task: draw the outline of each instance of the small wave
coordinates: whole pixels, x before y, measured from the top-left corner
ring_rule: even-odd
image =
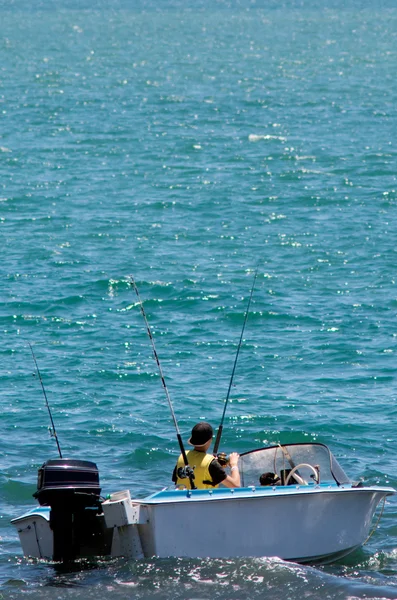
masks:
[[[286,142],[287,140],[288,139],[282,136],[269,135],[269,134],[264,135],[250,134],[248,137],[249,142],[258,142],[262,140],[276,140],[282,142]]]

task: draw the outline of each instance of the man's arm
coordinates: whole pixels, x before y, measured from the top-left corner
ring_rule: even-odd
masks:
[[[240,475],[238,465],[239,454],[236,452],[232,452],[229,457],[230,475],[227,475],[225,479],[222,482],[223,485],[229,488],[233,488],[240,487],[241,483],[240,479]]]

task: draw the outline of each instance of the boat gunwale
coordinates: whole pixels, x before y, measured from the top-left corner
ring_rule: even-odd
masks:
[[[383,494],[386,497],[397,494],[397,490],[391,487],[385,486],[365,486],[355,487],[351,484],[340,485],[324,483],[323,484],[304,486],[285,486],[259,487],[251,486],[244,488],[205,490],[162,490],[142,499],[132,499],[132,504],[148,505],[152,506],[166,504],[179,504],[182,502],[220,502],[238,500],[249,500],[261,498],[288,497],[307,495],[315,495],[329,493],[333,494],[340,493],[362,493],[375,492]]]
[[[33,508],[21,515],[14,518],[10,520],[11,524],[15,525],[16,523],[20,522],[25,519],[35,517],[42,518],[47,521],[49,521],[49,515],[51,508],[50,506],[39,506],[34,508]]]

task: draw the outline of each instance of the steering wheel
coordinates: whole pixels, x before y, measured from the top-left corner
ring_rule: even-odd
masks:
[[[316,483],[319,483],[319,475],[317,470],[311,465],[307,463],[301,463],[294,467],[289,473],[285,482],[285,485],[288,485],[289,481],[293,477],[297,480],[299,484],[304,485],[308,485],[308,482],[296,473],[298,469],[303,468],[308,468],[312,471],[315,476],[314,479]]]

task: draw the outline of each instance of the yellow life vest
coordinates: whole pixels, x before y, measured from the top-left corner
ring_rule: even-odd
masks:
[[[188,460],[189,466],[194,469],[194,483],[197,489],[212,489],[219,486],[215,486],[210,484],[204,483],[204,481],[213,481],[209,472],[209,465],[214,459],[213,455],[193,450],[189,450],[186,454]],[[184,478],[182,479],[178,477],[178,469],[185,466],[182,455],[180,455],[178,459],[176,468],[177,472],[177,478],[176,485],[186,487],[187,489],[191,489],[191,487],[189,478]]]

